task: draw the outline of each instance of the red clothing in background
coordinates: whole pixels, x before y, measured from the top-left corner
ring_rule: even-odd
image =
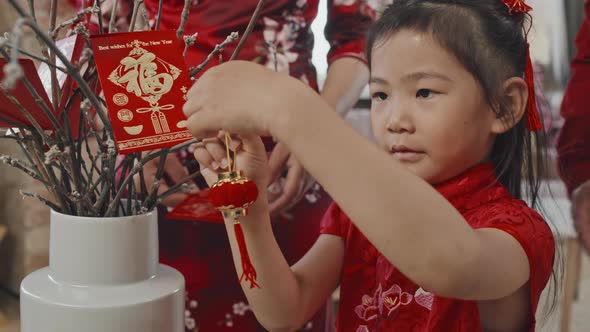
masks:
[[[576,54],[571,64],[572,75],[566,89],[561,110],[561,114],[565,121],[559,138],[557,147],[559,159],[560,175],[566,184],[570,194],[578,186],[590,178],[590,0],[585,1],[585,17],[576,39]]]

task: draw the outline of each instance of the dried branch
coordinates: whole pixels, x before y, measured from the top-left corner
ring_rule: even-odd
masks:
[[[65,56],[53,42],[48,35],[43,32],[37,24],[30,20],[30,16],[24,11],[18,2],[18,0],[8,0],[21,16],[27,18],[26,25],[32,28],[38,37],[51,49],[64,65],[70,76],[74,79],[84,96],[89,99],[92,105],[96,110],[111,138],[112,136],[112,128],[107,116],[101,104],[96,96],[96,94],[91,91],[87,83],[83,79],[72,64],[68,60]],[[101,0],[96,0],[98,4]]]
[[[230,59],[230,61],[235,60],[239,54],[249,35],[253,29],[259,17],[265,2],[265,0],[259,0],[259,1],[256,8],[242,37]]]
[[[188,19],[191,4],[192,0],[185,0],[183,10],[181,16],[181,21],[178,28],[177,33],[177,39],[180,40],[183,35],[185,26]]]
[[[57,11],[57,0],[51,0],[50,11],[50,23],[49,30],[52,31],[54,30],[56,25]]]
[[[145,31],[149,31],[151,30],[149,22],[148,14],[145,5],[145,1],[141,7],[141,11],[144,22],[145,27]]]
[[[177,183],[166,191],[159,195],[157,199],[157,203],[159,204],[169,196],[176,193],[180,191],[188,191],[192,189],[192,186],[188,186],[187,184],[188,182],[193,180],[201,174],[200,170],[195,172],[183,178]]]
[[[220,52],[221,52],[226,45],[238,39],[239,35],[237,32],[232,32],[221,44],[217,44],[214,49],[208,56],[205,61],[193,70],[190,73],[191,78],[194,78],[199,72],[203,70],[208,63]]]
[[[84,18],[86,15],[99,12],[98,11],[98,9],[94,7],[88,7],[78,12],[75,17],[72,18],[61,23],[48,34],[52,38],[56,38],[61,29],[68,27]]]
[[[30,14],[33,19],[37,22],[36,17],[35,9],[34,0],[27,0],[28,2]]]
[[[6,47],[12,48],[16,48],[17,52],[39,62],[40,63],[44,63],[51,67],[54,67],[55,69],[65,73],[68,71],[64,68],[51,63],[49,60],[42,58],[24,50],[21,48],[15,47],[14,45],[10,43],[6,43]]]
[[[8,155],[0,154],[0,162],[20,170],[30,176],[34,179],[46,184],[45,180],[41,178],[35,170],[33,165],[30,165],[18,159]]]
[[[9,71],[7,72],[6,77],[14,75],[14,77],[17,77],[22,81],[29,92],[36,102],[41,108],[47,117],[52,123],[57,130],[63,131],[63,129],[51,110],[44,100],[39,94],[35,88],[31,83],[27,77],[23,75],[22,70],[19,65],[17,61],[17,57],[18,51],[12,54],[11,62],[6,66],[11,65],[8,69],[4,69]],[[25,112],[30,114],[26,117],[30,120],[33,119],[29,112],[25,110]],[[2,50],[0,50],[0,54],[7,57],[7,54]],[[5,91],[4,89],[0,88],[7,95],[11,93]],[[19,108],[22,110],[25,108],[21,105]],[[8,83],[13,83],[11,78]],[[12,98],[17,102],[16,98]]]
[[[189,48],[195,44],[198,33],[196,33],[192,35],[187,35],[183,36],[184,42],[185,42],[185,46],[183,52],[183,57],[185,57],[187,52]]]
[[[135,28],[136,21],[139,10],[140,5],[143,5],[144,1],[145,0],[135,0],[130,24],[129,27],[129,32],[133,32]]]
[[[114,0],[114,3],[111,11],[109,25],[109,33],[117,32],[115,25],[117,9],[118,9],[119,0]]]
[[[158,10],[156,20],[155,30],[159,30],[160,26],[160,23],[163,6],[163,0],[159,0]]]
[[[21,151],[25,156],[31,165],[33,165],[33,169],[36,173],[39,178],[43,179],[43,181],[47,181],[47,177],[42,174],[42,170],[39,169],[39,165],[35,161],[33,157],[26,147],[25,143],[31,140],[24,136],[20,131],[18,132],[13,128],[9,128],[10,136],[15,139],[21,150]]]
[[[0,84],[0,91],[19,109],[35,129],[38,132],[42,135],[44,144],[53,145],[53,140],[46,135],[44,131],[39,124],[32,116],[28,111],[8,90]]]
[[[166,157],[169,152],[169,149],[162,149],[163,154],[158,163],[157,170],[154,180],[154,183],[151,188],[151,191],[141,207],[147,208],[155,204],[157,200],[157,192],[158,194],[160,184],[164,174],[164,167],[167,159]]]
[[[101,7],[102,0],[96,0],[94,3],[94,5],[97,9],[96,16],[97,14],[97,19],[100,33],[102,33],[104,30],[102,19],[102,5]]]
[[[36,199],[42,202],[48,206],[48,207],[57,212],[62,213],[62,209],[59,206],[52,202],[48,199],[41,196],[39,194],[21,191],[20,190],[20,194],[25,197],[31,197]]]
[[[193,139],[177,145],[169,149],[164,149],[150,153],[144,157],[136,164],[133,167],[122,183],[120,188],[125,188],[129,182],[133,179],[133,176],[142,170],[144,165],[150,161],[154,159],[159,157],[165,160],[165,155],[168,153],[175,153],[175,152],[185,148],[192,144],[200,142],[196,139]],[[113,201],[117,201],[121,199],[124,189],[120,189],[116,194]],[[113,205],[109,207],[109,212],[113,214],[112,208],[114,208],[114,204],[110,204]],[[163,166],[158,168],[158,172],[163,171]]]
[[[49,33],[42,30],[35,21],[34,0],[28,0],[30,12],[25,12],[20,4],[21,0],[7,0],[22,18],[18,22],[10,39],[0,38],[0,52],[10,61],[3,69],[7,73],[5,82],[14,84],[21,80],[44,113],[35,112],[47,117],[55,128],[54,134],[48,135],[39,125],[39,119],[34,119],[5,86],[0,85],[0,93],[4,93],[31,124],[31,128],[13,129],[11,138],[18,142],[26,157],[20,160],[0,155],[0,161],[17,168],[44,184],[52,196],[52,200],[33,194],[27,195],[39,199],[52,208],[63,213],[101,217],[144,213],[154,208],[164,199],[177,192],[190,189],[188,183],[198,176],[199,172],[189,175],[161,194],[159,186],[164,175],[166,156],[199,141],[191,140],[171,148],[154,151],[142,157],[140,153],[129,155],[119,162],[111,124],[106,112],[106,102],[98,95],[97,72],[90,46],[88,30],[82,21],[86,15],[98,15],[99,30],[104,32],[101,1],[95,0],[90,8],[86,8],[87,1],[83,1],[82,10],[73,17],[56,25],[58,0],[51,0],[50,25]],[[17,58],[20,54],[48,65],[52,73],[52,107],[34,90],[33,86],[24,75]],[[74,32],[83,37],[87,47],[78,61],[69,61],[56,45],[55,38],[66,28],[75,25]],[[134,0],[129,31],[136,30],[139,11],[143,15],[147,30],[160,28],[164,0],[159,1],[158,14],[153,27],[148,19],[144,0]],[[43,56],[38,56],[22,50],[18,47],[24,27],[30,27],[40,44]],[[184,56],[196,42],[197,34],[183,36],[192,0],[185,0],[177,37],[185,40]],[[223,47],[239,38],[238,33],[232,33],[212,51],[205,61],[196,68],[191,68],[192,76],[198,74],[217,56],[221,59]],[[61,100],[60,91],[55,79],[58,70],[70,76],[75,87],[65,100]],[[260,1],[255,12],[232,56],[236,57],[257,20],[264,1]],[[146,185],[143,166],[159,157],[155,181],[152,186]],[[116,30],[116,13],[121,0],[115,0],[111,12],[108,31]],[[105,126],[99,130],[94,124],[94,117],[90,114],[92,108]],[[26,126],[7,119],[6,123],[22,128]],[[80,114],[74,118],[71,113],[80,105]],[[64,109],[58,110],[58,105],[66,101]],[[58,58],[64,65],[56,66]],[[79,128],[75,136],[72,129]],[[137,175],[140,181],[132,181]],[[98,144],[96,149],[91,145]]]
[[[51,83],[52,87],[51,91],[52,97],[52,101],[54,108],[57,108],[59,104],[61,91],[58,86],[57,73],[54,67],[50,67]],[[53,31],[56,25],[57,11],[57,4],[58,4],[57,0],[51,0],[50,15],[50,24],[49,31]],[[54,53],[50,51],[50,61],[54,66],[56,63],[56,57]],[[55,42],[55,35],[50,37]]]

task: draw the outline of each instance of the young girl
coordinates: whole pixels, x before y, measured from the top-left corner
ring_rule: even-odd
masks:
[[[259,288],[242,287],[257,318],[270,331],[293,331],[315,312],[339,284],[341,289],[337,331],[534,331],[536,306],[551,274],[555,249],[553,235],[542,217],[520,200],[524,174],[528,174],[531,187],[538,183],[531,148],[531,130],[539,126],[533,103],[529,103],[530,61],[523,26],[528,7],[522,1],[480,0],[396,0],[376,23],[369,38],[369,57],[371,64],[372,123],[377,145],[365,140],[336,116],[329,106],[303,84],[250,63],[230,62],[207,72],[191,90],[185,108],[191,133],[204,140],[194,153],[201,165],[219,165],[226,156],[224,143],[215,137],[221,128],[239,136],[231,145],[237,152],[237,167],[262,189],[270,181],[266,157],[259,135],[273,135],[283,142],[336,200],[324,218],[322,235],[308,253],[296,264],[289,267],[275,242],[270,225],[264,189],[249,210],[249,215],[240,219],[252,263],[256,269]],[[238,275],[243,274],[231,220],[226,221]],[[211,166],[202,170],[211,185],[223,169]]]

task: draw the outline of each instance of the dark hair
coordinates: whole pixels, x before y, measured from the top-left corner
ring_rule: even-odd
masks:
[[[384,41],[400,30],[408,29],[429,34],[444,48],[456,57],[461,64],[471,73],[480,84],[487,102],[498,116],[508,120],[514,115],[507,106],[502,94],[503,82],[510,77],[524,77],[527,55],[527,46],[523,27],[528,27],[527,16],[521,13],[510,13],[508,7],[500,0],[394,0],[393,4],[386,8],[382,15],[369,32],[367,54],[370,65],[372,51],[379,43]],[[520,199],[523,195],[521,186],[524,181],[526,194],[534,208],[542,210],[538,198],[541,181],[547,170],[545,135],[543,131],[532,132],[526,128],[527,114],[507,132],[497,136],[491,152],[490,159],[494,163],[498,179],[513,196]],[[553,300],[548,308],[549,313],[554,310],[558,291],[557,282],[559,273],[553,272],[551,290]],[[556,259],[556,266],[560,269],[560,259]]]

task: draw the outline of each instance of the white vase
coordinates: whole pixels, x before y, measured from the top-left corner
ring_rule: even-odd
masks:
[[[50,253],[49,266],[31,273],[22,281],[20,297],[21,321],[21,332],[184,332],[184,303],[185,289],[183,276],[176,270],[158,263],[158,245],[157,212],[135,216],[111,218],[94,218],[65,215],[52,211],[50,229]]]

